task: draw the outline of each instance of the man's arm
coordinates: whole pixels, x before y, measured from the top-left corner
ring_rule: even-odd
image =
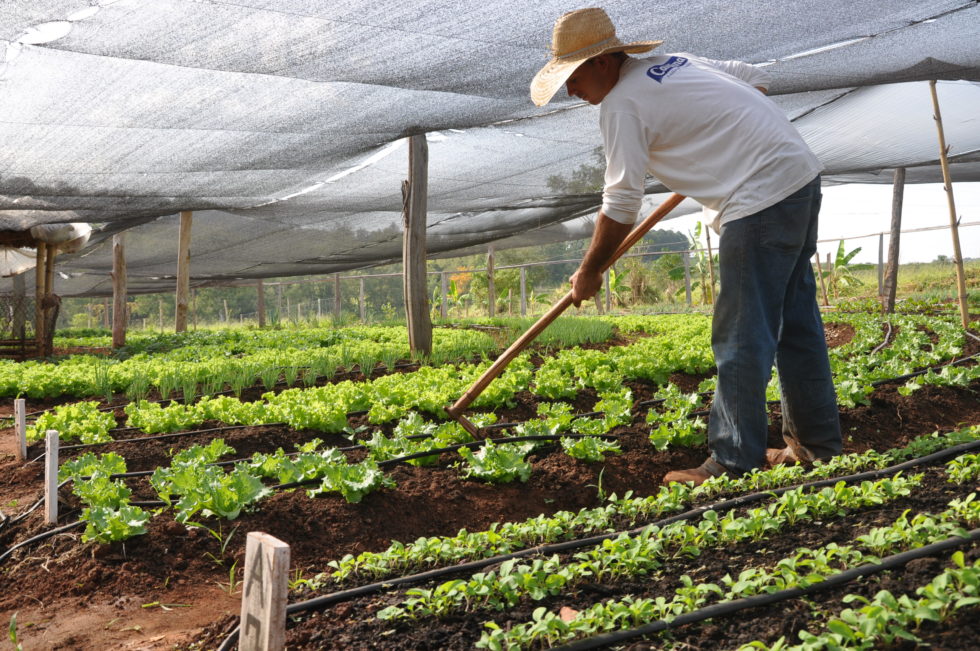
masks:
[[[602,284],[602,267],[611,257],[633,228],[633,224],[624,224],[609,218],[600,211],[590,245],[579,268],[571,277],[572,289],[572,302],[578,308],[583,301],[595,296]]]

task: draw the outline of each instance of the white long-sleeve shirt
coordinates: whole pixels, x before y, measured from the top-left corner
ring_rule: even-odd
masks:
[[[753,214],[780,201],[812,180],[823,167],[782,111],[756,87],[768,88],[770,76],[763,70],[739,61],[716,61],[685,54],[666,54],[642,59],[630,58],[623,62],[619,80],[600,105],[600,122],[607,163],[602,211],[607,217],[626,224],[634,223],[642,201],[645,175],[649,172],[671,190],[699,201],[716,230],[724,223]]]

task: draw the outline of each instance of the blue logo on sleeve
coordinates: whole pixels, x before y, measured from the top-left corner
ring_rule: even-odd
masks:
[[[679,69],[689,64],[689,59],[677,56],[671,56],[665,63],[652,66],[648,69],[646,74],[651,78],[660,83],[667,77],[671,75]]]

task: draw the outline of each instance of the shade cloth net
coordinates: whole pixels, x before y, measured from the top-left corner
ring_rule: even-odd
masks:
[[[173,291],[179,211],[194,211],[191,276],[197,285],[236,279],[329,273],[397,261],[402,254],[402,180],[407,176],[407,135],[426,133],[429,147],[428,251],[447,256],[495,241],[501,248],[585,237],[600,198],[594,183],[582,183],[602,168],[597,109],[559,94],[545,109],[534,108],[528,96],[528,81],[546,60],[554,18],[572,8],[565,3],[443,2],[378,3],[359,0],[192,0],[17,0],[0,4],[0,233],[47,223],[88,222],[97,227],[86,249],[58,257],[57,293],[64,296],[111,294],[111,235],[125,230],[129,292]],[[765,65],[774,78],[771,93],[825,164],[825,183],[891,182],[893,167],[907,167],[907,183],[941,181],[929,80],[936,79],[955,181],[980,181],[980,7],[977,2],[848,0],[736,3],[714,0],[680,3],[605,2],[622,39],[664,39],[663,52],[681,51]],[[666,189],[650,178],[651,205]]]

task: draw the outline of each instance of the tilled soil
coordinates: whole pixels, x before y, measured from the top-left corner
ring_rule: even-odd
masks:
[[[264,531],[290,544],[293,579],[308,578],[327,569],[326,562],[349,553],[384,550],[392,540],[411,541],[420,536],[453,535],[460,529],[480,530],[495,522],[597,506],[611,493],[654,494],[665,472],[700,464],[708,449],[675,448],[658,454],[648,443],[644,409],[638,410],[633,425],[613,430],[624,452],[599,463],[584,463],[547,447],[532,454],[533,472],[528,482],[494,486],[460,479],[448,454],[438,468],[398,466],[388,470],[398,487],[367,495],[360,504],[349,504],[336,494],[309,499],[302,490],[277,494],[235,521],[201,520],[214,532],[174,523],[171,511],[152,518],[147,535],[111,545],[81,544],[79,528],[17,552],[0,566],[0,625],[17,611],[18,631],[26,649],[143,649],[214,648],[235,620],[239,606],[245,531]],[[904,398],[887,385],[876,390],[867,406],[841,410],[846,452],[899,447],[918,435],[980,423],[979,382],[968,388],[926,387]],[[405,638],[417,646],[398,646],[403,633],[393,634],[369,615],[391,597],[381,597],[358,604],[339,604],[291,631],[289,648],[471,648],[487,616],[464,617],[453,625],[433,622]],[[187,437],[112,444],[96,451],[114,451],[126,457],[130,470],[148,470],[168,462],[171,452],[221,436],[243,457],[319,437],[332,446],[349,445],[348,440],[274,425]],[[7,515],[19,514],[41,496],[42,464],[15,465],[9,436],[0,437],[0,509]],[[40,508],[17,524],[0,528],[0,551],[45,529]],[[800,527],[800,531],[766,544],[773,549],[826,543],[826,532],[848,526]],[[509,616],[524,619],[537,605],[579,607],[602,598],[609,587],[597,584],[555,603],[528,604]],[[696,565],[726,567],[735,556],[759,555],[759,550],[743,550],[707,551],[688,568],[669,571],[674,580],[683,571],[695,576]],[[529,394],[520,394],[514,407],[497,413],[501,421],[517,422],[535,416],[536,400]],[[740,640],[719,621],[719,631],[685,641],[695,648],[718,648],[716,640]],[[732,626],[744,625],[751,635],[766,639],[767,629],[750,621],[770,621],[765,615],[740,615]],[[783,618],[807,620],[809,608],[797,606],[798,614],[773,611],[776,631],[788,630]],[[782,447],[777,405],[771,411],[770,445]],[[144,479],[133,479],[134,499],[155,499]],[[655,387],[630,382],[636,402],[652,398]],[[576,412],[591,412],[597,398],[585,391],[575,403]],[[675,374],[671,379],[692,392],[703,378]],[[827,328],[837,345],[849,339],[843,328]],[[70,495],[60,522],[77,520]],[[653,590],[653,576],[627,588]],[[352,427],[364,423],[364,417],[352,417]],[[937,640],[945,639],[944,628],[936,632]]]

